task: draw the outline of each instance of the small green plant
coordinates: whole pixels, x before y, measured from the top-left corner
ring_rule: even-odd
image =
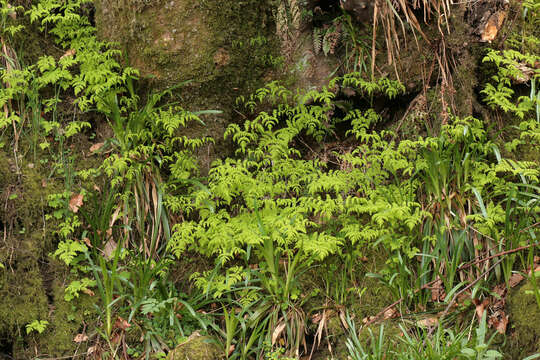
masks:
[[[45,320],[35,320],[30,323],[26,325],[26,330],[27,334],[29,334],[34,331],[40,334],[44,332],[49,322]]]
[[[65,292],[64,299],[69,302],[75,298],[78,298],[80,293],[83,292],[88,293],[91,287],[96,286],[96,281],[85,277],[80,280],[73,281],[65,288]]]
[[[485,312],[480,320],[479,326],[476,330],[475,342],[472,347],[466,347],[461,350],[461,352],[465,357],[467,359],[484,360],[490,360],[504,357],[500,352],[488,348],[497,334],[498,333],[494,333],[490,338],[486,338],[488,330],[487,325],[487,312]]]

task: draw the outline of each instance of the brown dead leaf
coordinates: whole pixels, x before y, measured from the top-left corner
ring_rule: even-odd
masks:
[[[489,298],[485,298],[481,303],[480,300],[476,299],[473,299],[473,302],[476,306],[476,314],[479,320],[481,319],[484,313],[485,308],[486,308],[490,301]]]
[[[131,326],[126,320],[119,316],[116,320],[114,326],[114,327],[125,331],[125,330]]]
[[[509,287],[513,288],[514,287],[520,283],[524,278],[524,276],[519,273],[513,273],[509,279]]]
[[[390,319],[396,317],[398,315],[398,311],[394,308],[390,308],[384,312],[384,317],[383,315],[384,320]]]
[[[81,290],[84,291],[82,292],[90,296],[94,296],[96,294],[90,289],[85,289]]]
[[[76,50],[74,49],[70,49],[68,50],[59,58],[62,59],[66,57],[72,56],[76,54]]]
[[[93,247],[89,238],[86,237],[81,240],[87,245],[87,247],[91,248]]]
[[[439,279],[432,285],[431,290],[431,297],[433,302],[439,302],[443,300],[446,296],[443,286],[442,280],[440,279]]]
[[[88,340],[88,336],[86,334],[80,333],[76,335],[73,341],[76,343],[80,343]]]
[[[116,249],[117,245],[117,244],[112,238],[108,240],[104,247],[103,252],[104,256],[108,259],[109,259],[113,256],[112,255]]]
[[[42,179],[41,184],[42,187],[45,188],[47,187],[47,181],[46,179]]]
[[[341,323],[346,330],[349,330],[349,326],[346,320],[346,315],[344,310],[342,309],[340,309],[339,312],[339,316]]]
[[[286,327],[286,323],[285,322],[281,322],[281,323],[277,325],[272,334],[271,344],[274,345],[281,334],[285,328]]]
[[[493,292],[498,295],[501,299],[506,295],[506,286],[504,283],[498,285],[493,288]]]
[[[83,204],[83,200],[84,196],[81,192],[80,194],[73,195],[69,202],[69,206],[70,210],[74,213],[77,213],[79,209]]]
[[[89,148],[90,152],[95,152],[102,148],[104,144],[105,143],[101,142],[99,143],[94,144]]]
[[[326,320],[327,312],[325,309],[322,314],[322,317],[319,322],[316,333],[315,334],[315,341],[313,345],[317,347],[319,346],[321,341],[324,329],[326,325]]]
[[[92,346],[87,349],[87,354],[91,354],[96,351],[97,347],[96,345]]]
[[[374,316],[370,316],[363,318],[362,321],[363,324],[367,324],[368,323],[374,319]]]
[[[501,319],[494,322],[493,325],[497,332],[504,335],[506,332],[507,327],[508,323],[509,316],[502,313]]]
[[[427,318],[422,319],[418,321],[417,320],[417,325],[421,327],[432,327],[437,325],[438,323],[438,318],[436,317],[429,317]]]
[[[318,324],[322,319],[323,318],[323,314],[321,313],[316,313],[311,316],[311,320],[314,324]]]
[[[489,17],[488,21],[484,26],[481,36],[481,40],[485,42],[489,42],[493,41],[496,37],[506,17],[506,11],[497,11]]]
[[[123,335],[119,333],[118,333],[114,334],[114,335],[111,340],[110,340],[112,344],[119,344],[122,339]]]

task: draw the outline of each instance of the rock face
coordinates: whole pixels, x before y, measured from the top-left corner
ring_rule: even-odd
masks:
[[[167,356],[166,360],[216,360],[222,358],[222,353],[219,348],[212,339],[206,336],[202,336],[195,332],[183,343],[179,345],[172,351]]]
[[[227,2],[216,0],[97,0],[95,17],[98,33],[102,39],[118,42],[130,65],[139,69],[143,77],[147,76],[153,78],[158,87],[171,86],[190,79],[197,83],[190,88],[188,100],[192,100],[197,96],[220,95],[248,90],[260,80],[271,65],[272,43],[271,5],[267,1],[253,0],[238,2]]]
[[[511,321],[510,325],[513,331],[507,340],[507,345],[504,353],[512,359],[521,359],[540,351],[540,308],[537,303],[532,284],[528,282],[518,288],[510,292],[507,300],[508,304],[508,310]]]
[[[233,110],[237,96],[250,94],[271,80],[280,58],[272,13],[273,9],[272,0],[221,1],[217,0],[95,0],[95,20],[99,37],[104,40],[117,42],[125,57],[128,64],[140,70],[141,85],[149,90],[161,90],[188,81],[187,84],[174,91],[183,107],[192,110],[221,110],[223,114],[209,116],[203,119],[207,126],[191,126],[187,135],[196,137],[211,136],[216,140],[216,145],[209,145],[200,156],[202,169],[206,169],[216,154],[226,152],[228,148],[222,141],[225,128],[230,122],[241,121],[241,117]]]

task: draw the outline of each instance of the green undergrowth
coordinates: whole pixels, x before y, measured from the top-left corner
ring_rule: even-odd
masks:
[[[508,284],[513,275],[536,265],[540,194],[538,158],[521,159],[524,149],[537,154],[539,145],[538,68],[524,74],[521,65],[534,68],[539,56],[522,50],[489,51],[483,61],[494,64],[496,71],[481,93],[492,110],[505,112],[520,123],[509,140],[494,139],[486,119],[452,116],[429,136],[402,136],[388,129],[375,105],[376,99],[395,100],[406,92],[402,83],[384,78],[367,80],[358,72],[334,78],[319,90],[292,91],[275,81],[237,100],[236,109],[244,121],[227,125],[224,137],[232,144],[231,155],[222,154],[205,172],[197,153],[216,139],[192,136],[190,126],[204,126],[203,118],[219,115],[218,110],[189,111],[190,103],[175,102],[175,91],[189,85],[184,82],[166,90],[141,96],[136,70],[119,64],[120,53],[112,44],[98,41],[83,8],[88,1],[41,0],[29,8],[13,8],[1,0],[2,39],[8,46],[19,29],[10,13],[26,17],[55,39],[63,54],[47,53],[25,66],[14,51],[4,55],[1,71],[0,105],[7,111],[0,121],[1,226],[7,239],[0,255],[0,334],[11,342],[9,357],[54,357],[69,356],[85,348],[94,358],[117,359],[183,358],[183,349],[211,341],[212,345],[199,351],[214,359],[296,359],[314,352],[316,345],[333,344],[352,358],[422,358],[429,350],[435,357],[449,340],[457,358],[499,358],[485,320],[457,321],[458,313],[475,312],[474,302],[490,298],[494,284]],[[394,301],[397,305],[379,318],[401,317],[392,325],[359,328],[360,323],[374,323],[378,312]],[[537,276],[529,276],[526,304],[540,307]],[[437,316],[438,326],[424,332],[417,323],[417,316]],[[527,75],[528,96],[515,92],[513,80]],[[355,102],[341,101],[354,93]],[[98,134],[106,126],[109,136]]]

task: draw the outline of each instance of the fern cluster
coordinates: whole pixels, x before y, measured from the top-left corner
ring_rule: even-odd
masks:
[[[506,194],[518,183],[538,184],[538,164],[502,158],[495,144],[489,140],[482,122],[471,117],[462,119],[457,118],[442,127],[439,136],[395,142],[393,134],[386,130],[376,130],[381,118],[373,109],[351,109],[344,114],[336,110],[336,97],[342,88],[349,87],[366,97],[383,94],[391,98],[404,91],[401,84],[384,79],[373,82],[362,80],[359,74],[350,74],[333,80],[323,89],[294,94],[276,83],[271,83],[240,103],[254,115],[242,125],[231,124],[224,135],[237,145],[236,157],[215,161],[206,182],[193,192],[176,198],[182,205],[186,220],[174,226],[169,248],[178,258],[188,250],[218,259],[222,265],[236,259],[246,259],[253,250],[264,264],[265,243],[271,241],[278,250],[277,257],[290,258],[291,254],[299,254],[307,264],[321,261],[333,254],[345,255],[348,250],[359,256],[371,247],[383,247],[390,255],[389,266],[405,257],[412,259],[424,249],[433,245],[433,234],[425,233],[426,223],[438,223],[447,234],[476,225],[488,236],[501,236],[501,210],[507,206]],[[344,148],[332,154],[333,162],[322,156],[311,158],[307,155],[323,141],[331,141],[336,135],[335,126],[340,123],[350,124],[346,135],[356,143],[352,148]],[[267,109],[257,111],[265,103]]]

